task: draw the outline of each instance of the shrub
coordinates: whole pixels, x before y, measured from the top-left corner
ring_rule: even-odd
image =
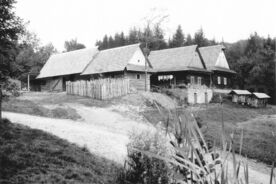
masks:
[[[20,81],[13,79],[9,78],[3,86],[4,96],[18,96],[20,95],[20,91],[19,93],[21,86],[21,85]]]
[[[167,158],[172,158],[172,148],[167,139],[158,131],[154,132],[150,131],[145,131],[143,132],[134,134],[130,137],[131,141],[127,146],[128,150],[128,160],[125,162],[127,163],[126,168],[124,179],[125,177],[125,181],[135,184],[136,183],[143,183],[148,184],[155,183],[159,183],[163,184],[170,183],[171,167],[169,164],[162,160],[156,158],[150,157],[142,153],[138,150],[147,151],[160,155]]]
[[[163,88],[161,92],[164,93],[173,99],[175,99],[178,103],[178,105],[183,106],[181,105],[186,105],[188,103],[188,99],[186,98],[188,98],[187,89],[182,89],[178,88],[170,89]]]

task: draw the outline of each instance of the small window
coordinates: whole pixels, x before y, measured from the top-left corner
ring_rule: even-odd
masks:
[[[140,63],[140,59],[138,59],[137,62]]]
[[[140,74],[137,74],[136,78],[139,79],[140,79]]]
[[[227,85],[227,79],[228,78],[224,77],[224,85]]]
[[[202,83],[202,78],[200,77],[196,78],[198,79],[198,85],[201,85]]]
[[[219,75],[217,78],[217,83],[220,84],[221,84],[221,77]]]
[[[191,76],[190,79],[190,83],[193,84],[195,83],[195,79],[194,76]]]
[[[172,80],[173,79],[173,75],[159,75],[158,78],[159,82],[161,80],[165,81],[166,80]]]

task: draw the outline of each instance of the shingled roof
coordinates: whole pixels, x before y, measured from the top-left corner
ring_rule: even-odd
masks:
[[[229,94],[243,95],[251,95],[251,93],[247,90],[232,90]]]
[[[58,76],[66,75],[75,74],[81,73],[84,69],[98,52],[99,52],[97,48],[93,48],[89,49],[85,48],[86,49],[82,49],[69,52],[52,55],[48,60],[41,70],[40,73],[37,78],[44,78]]]
[[[264,93],[262,93],[254,92],[253,94],[256,98],[261,99],[265,99],[272,98],[270,96]]]
[[[125,46],[100,51],[93,61],[86,68],[81,75],[85,75],[103,73],[119,71],[121,71],[128,67],[128,63],[129,61],[137,50],[140,49],[140,44],[135,44],[131,45]],[[131,64],[129,67],[132,68]]]
[[[217,62],[221,52],[224,52],[222,51],[226,48],[222,45],[216,45],[212,46],[200,47],[199,50],[201,56],[207,69],[213,71],[222,71],[232,73],[236,73],[236,72],[230,69],[228,65],[228,63],[224,63],[227,65],[222,67],[217,65]]]
[[[193,46],[188,46],[175,48],[153,51],[150,52],[149,59],[154,69],[155,70],[159,72],[176,71],[190,70],[208,72],[204,67],[199,56],[198,52],[196,51],[197,47],[197,45],[191,45]]]

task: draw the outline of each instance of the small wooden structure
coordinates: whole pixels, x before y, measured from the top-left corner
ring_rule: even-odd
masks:
[[[254,92],[248,99],[248,105],[252,106],[253,107],[266,107],[269,97],[270,99],[271,97],[264,93],[260,93]]]
[[[232,97],[232,102],[235,103],[240,103],[244,105],[245,104],[247,104],[247,101],[251,94],[248,90],[233,90],[229,93]]]

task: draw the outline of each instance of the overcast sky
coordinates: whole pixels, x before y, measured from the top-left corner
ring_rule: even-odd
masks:
[[[276,37],[276,0],[134,0],[36,0],[18,0],[15,8],[17,15],[26,21],[30,21],[28,29],[33,32],[35,32],[44,44],[51,42],[60,51],[64,50],[64,41],[74,38],[77,38],[79,42],[83,43],[88,47],[93,47],[96,40],[101,39],[105,34],[112,35],[116,32],[124,31],[126,34],[131,26],[143,26],[143,18],[151,13],[155,7],[157,13],[168,14],[169,18],[163,23],[163,28],[166,30],[166,39],[173,34],[180,23],[184,33],[190,33],[193,35],[195,31],[202,27],[205,33],[206,37],[210,39],[214,38],[218,41],[234,42],[240,39],[246,39],[252,33],[256,31],[259,35]]]

